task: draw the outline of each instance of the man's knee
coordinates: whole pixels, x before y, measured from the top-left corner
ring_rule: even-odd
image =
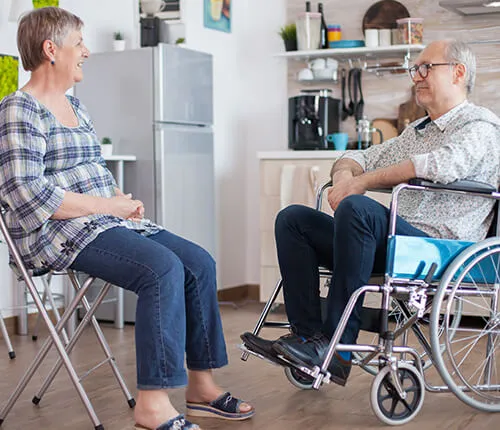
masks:
[[[372,199],[364,195],[356,195],[358,194],[348,196],[341,201],[336,210],[334,216],[336,224],[355,219],[363,219],[367,216],[374,215],[379,204]]]
[[[275,230],[277,235],[285,230],[288,230],[293,227],[301,224],[301,220],[305,217],[310,215],[311,211],[315,210],[306,206],[294,204],[286,207],[279,212],[276,218],[275,223]]]

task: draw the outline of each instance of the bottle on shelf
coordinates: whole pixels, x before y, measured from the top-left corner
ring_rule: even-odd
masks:
[[[320,39],[320,48],[324,49],[328,49],[329,48],[328,35],[328,30],[324,17],[323,9],[323,5],[322,3],[318,3],[318,12],[320,13],[321,17]]]
[[[311,5],[310,1],[306,1],[305,6],[306,8],[306,12],[310,12],[311,10]]]

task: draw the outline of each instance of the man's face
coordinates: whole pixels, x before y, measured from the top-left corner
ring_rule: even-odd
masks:
[[[416,72],[412,79],[415,86],[416,102],[422,107],[427,110],[431,110],[435,107],[446,102],[448,100],[456,97],[458,91],[463,91],[463,87],[457,82],[456,74],[456,70],[457,65],[449,63],[444,56],[446,44],[437,42],[429,45],[418,57],[415,62],[415,66],[421,66],[419,71]],[[426,68],[425,65],[435,64]]]

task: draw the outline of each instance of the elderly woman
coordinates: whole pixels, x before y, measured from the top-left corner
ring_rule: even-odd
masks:
[[[207,252],[198,246],[143,219],[144,210],[142,202],[122,193],[117,187],[100,154],[99,142],[86,109],[76,98],[66,95],[67,90],[83,78],[82,66],[90,54],[82,39],[82,20],[64,9],[48,7],[30,12],[19,21],[17,41],[23,67],[32,72],[30,81],[21,89],[3,99],[0,105],[0,197],[10,231],[28,267],[47,267],[57,270],[68,268],[84,272],[136,293],[138,297],[135,332],[136,344],[138,396],[135,409],[136,429],[196,429],[200,428],[184,419],[170,403],[167,389],[186,386],[187,414],[237,420],[250,418],[254,413],[253,407],[224,391],[214,382],[211,370],[228,364],[216,294],[215,263]],[[185,351],[188,373],[184,367]]]

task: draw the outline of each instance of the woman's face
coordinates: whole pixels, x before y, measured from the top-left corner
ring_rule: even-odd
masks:
[[[75,83],[80,82],[83,78],[83,74],[82,67],[85,59],[89,57],[90,53],[83,41],[81,30],[72,30],[66,37],[62,45],[58,48],[54,59],[55,65],[60,72],[66,76],[71,86]]]

